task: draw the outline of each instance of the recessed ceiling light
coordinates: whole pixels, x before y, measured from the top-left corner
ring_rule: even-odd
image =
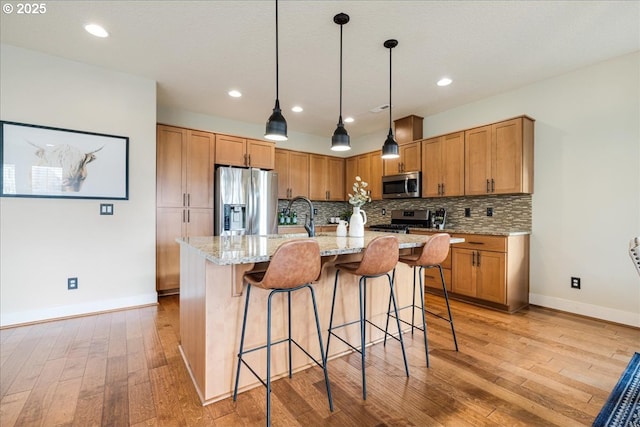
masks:
[[[304,109],[300,106],[295,106],[290,109],[294,112],[302,112],[303,110]]]
[[[232,97],[237,98],[242,96],[242,93],[240,91],[236,90],[230,90],[228,93],[228,95]]]
[[[439,86],[447,86],[451,84],[452,82],[453,81],[449,78],[445,77],[441,79],[437,82],[438,87]]]
[[[97,37],[104,38],[109,37],[109,33],[101,26],[96,24],[88,24],[84,27],[87,32]]]
[[[354,122],[354,118],[352,117],[346,117],[344,120],[345,123],[350,123]]]

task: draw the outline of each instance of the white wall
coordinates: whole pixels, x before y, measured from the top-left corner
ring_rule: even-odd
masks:
[[[435,115],[425,116],[424,136],[429,137],[526,114],[535,119],[533,220],[531,246],[530,303],[640,327],[640,280],[627,253],[630,238],[640,235],[640,53],[634,53]],[[581,290],[570,289],[570,276],[581,277]]]
[[[129,200],[108,201],[116,207],[114,216],[99,216],[99,200],[38,199],[34,198],[0,198],[0,326],[158,302],[155,287],[155,149],[156,89],[154,81],[140,78],[5,45],[0,45],[0,111],[2,120],[125,136],[129,136]],[[67,277],[79,277],[79,290],[67,290]]]
[[[640,54],[636,53],[598,64],[438,114],[431,115],[418,111],[414,113],[425,117],[424,136],[428,137],[490,123],[525,114],[535,118],[535,190],[533,198],[533,232],[531,239],[530,301],[535,304],[640,327],[640,280],[628,255],[628,241],[640,234]],[[160,110],[158,119],[167,123],[261,138],[264,125],[246,124],[169,110]],[[379,149],[383,139],[378,133],[352,139],[352,155]],[[277,143],[279,147],[317,152],[317,146],[326,146],[326,139],[301,135],[294,148]],[[571,289],[569,283],[571,275],[582,278],[582,290]]]

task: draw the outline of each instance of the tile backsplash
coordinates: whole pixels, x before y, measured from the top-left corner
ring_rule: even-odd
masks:
[[[374,201],[366,204],[363,208],[366,212],[369,224],[391,223],[391,209],[431,209],[443,208],[447,210],[446,228],[474,231],[531,231],[532,217],[532,194],[512,195],[470,196],[424,199],[406,199]],[[353,209],[347,202],[324,202],[320,201],[313,203],[318,212],[315,219],[317,225],[329,223],[329,217],[345,215]],[[308,211],[307,205],[302,202],[295,202],[292,208],[297,211],[300,221],[304,221],[304,216]],[[278,206],[279,210],[287,207],[288,200],[279,200]],[[492,208],[494,216],[487,216],[487,208]],[[470,208],[470,217],[465,217],[465,208]],[[382,209],[386,209],[386,215],[382,215]]]

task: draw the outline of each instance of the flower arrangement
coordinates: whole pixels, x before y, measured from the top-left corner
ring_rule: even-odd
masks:
[[[355,177],[356,182],[352,186],[354,194],[348,194],[349,198],[349,203],[355,207],[361,207],[366,203],[371,201],[368,191],[365,187],[368,187],[368,183],[362,180],[360,176]]]

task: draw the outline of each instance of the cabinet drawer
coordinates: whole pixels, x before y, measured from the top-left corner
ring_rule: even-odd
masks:
[[[427,287],[442,290],[441,278],[439,273],[439,269],[437,267],[433,268],[424,269],[424,285]],[[446,286],[447,291],[450,292],[452,288],[451,287],[451,270],[449,269],[443,268],[443,275],[445,280]]]
[[[475,250],[482,250],[500,252],[507,252],[507,238],[502,236],[477,235],[475,234],[456,234],[455,237],[460,237],[465,239],[464,242],[455,244],[455,248],[461,248]]]

